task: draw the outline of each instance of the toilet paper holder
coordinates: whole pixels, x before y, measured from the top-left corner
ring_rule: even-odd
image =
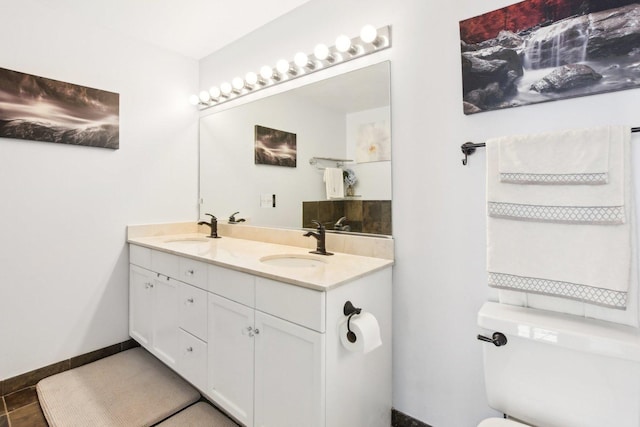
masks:
[[[350,322],[353,315],[360,314],[362,310],[361,308],[356,308],[350,301],[346,301],[343,308],[343,312],[345,316],[348,316],[347,323],[347,334],[346,336],[348,341],[352,343],[356,342],[357,338],[355,333],[350,329]]]

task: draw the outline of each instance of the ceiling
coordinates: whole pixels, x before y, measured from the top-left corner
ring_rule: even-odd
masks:
[[[36,0],[45,5],[51,7],[85,24],[98,26],[158,46],[194,59],[200,59],[305,3],[310,0],[279,0],[275,1],[257,0],[73,0]]]

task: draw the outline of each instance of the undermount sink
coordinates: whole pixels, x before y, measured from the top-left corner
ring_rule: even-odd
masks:
[[[314,268],[324,266],[328,262],[322,258],[301,254],[280,254],[278,255],[271,255],[260,258],[260,262],[264,264],[281,267],[298,268]]]

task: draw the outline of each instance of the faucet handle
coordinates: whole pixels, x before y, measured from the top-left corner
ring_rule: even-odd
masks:
[[[317,230],[321,231],[325,229],[325,226],[317,220],[312,220],[311,222],[317,225]]]
[[[211,220],[213,221],[217,221],[217,218],[213,215],[209,213],[205,213],[205,215],[211,216]]]
[[[235,216],[235,215],[239,213],[239,210],[238,212],[234,212],[234,213],[230,215],[229,220],[229,222],[233,222],[236,221]]]

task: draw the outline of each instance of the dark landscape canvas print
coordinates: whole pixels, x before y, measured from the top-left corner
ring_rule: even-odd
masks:
[[[296,134],[284,131],[278,130],[256,125],[255,128],[255,164],[260,164],[292,167],[296,167],[297,159],[297,149]]]
[[[119,95],[114,93],[0,68],[0,137],[117,149],[119,148]]]
[[[640,85],[640,2],[621,0],[527,0],[463,21],[459,24],[461,43],[464,114],[469,114],[561,99],[636,88]]]

